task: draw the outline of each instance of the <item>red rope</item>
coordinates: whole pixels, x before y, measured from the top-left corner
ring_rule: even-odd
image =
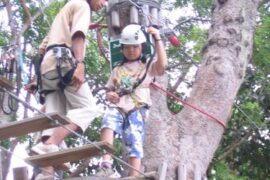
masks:
[[[203,111],[196,107],[181,99],[172,93],[165,90],[163,88],[152,82],[153,83],[149,84],[156,88],[160,90],[166,94],[174,98],[183,104],[184,104],[196,110],[205,115],[209,117],[215,121],[219,124],[225,129],[226,127],[226,125],[220,120],[216,118],[208,113]]]

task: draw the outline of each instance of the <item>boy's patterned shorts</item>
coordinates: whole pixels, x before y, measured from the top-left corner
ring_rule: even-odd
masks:
[[[108,109],[104,117],[103,116],[102,124],[101,128],[109,128],[113,130],[117,134],[122,135],[122,139],[125,146],[127,148],[129,157],[135,157],[139,159],[143,158],[143,153],[144,131],[144,120],[148,114],[149,109],[144,107],[134,111],[126,116],[126,118],[121,114],[117,108],[108,108]]]

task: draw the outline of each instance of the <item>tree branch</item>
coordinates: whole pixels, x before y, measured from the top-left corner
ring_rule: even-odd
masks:
[[[247,138],[251,135],[253,131],[251,131],[246,134],[246,135],[239,139],[237,139],[232,143],[231,144],[225,151],[222,156],[221,156],[211,164],[215,164],[226,158],[228,156],[239,146],[246,141]]]
[[[184,79],[188,71],[184,71],[178,78],[175,84],[172,86],[172,90],[175,91]]]
[[[269,0],[259,0],[258,5],[258,7],[260,7],[266,3],[269,3]]]
[[[23,25],[21,31],[21,35],[23,35],[27,29],[28,29],[31,24],[32,23],[26,23],[24,24]],[[43,11],[42,13],[42,10],[40,10],[31,18],[31,22],[38,18],[41,14],[42,16]]]
[[[30,13],[29,9],[26,4],[26,0],[21,0],[23,8],[25,12],[27,17],[26,24],[30,25],[32,21],[31,13]]]
[[[179,22],[178,23],[175,27],[176,28],[180,29],[181,25],[188,23],[192,23],[194,21],[199,21],[203,23],[207,22],[211,22],[210,21],[209,19],[205,19],[197,17],[192,17],[190,18],[189,18]]]

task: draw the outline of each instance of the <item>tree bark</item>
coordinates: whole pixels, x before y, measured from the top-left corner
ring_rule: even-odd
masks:
[[[212,116],[208,116],[187,106],[177,115],[173,117],[167,112],[166,103],[166,99],[157,92],[153,90],[153,105],[151,109],[150,118],[146,123],[146,135],[144,165],[146,171],[157,170],[158,165],[163,161],[168,163],[167,179],[177,179],[176,169],[180,164],[185,166],[187,173],[187,179],[194,179],[195,173],[199,172],[202,176],[205,175],[207,169],[221,140],[223,134],[225,130],[215,119],[217,119],[226,124],[230,117],[232,105],[245,74],[246,66],[252,57],[253,43],[253,37],[255,26],[255,20],[259,0],[238,0],[237,2],[232,0],[217,0],[213,7],[212,22],[208,34],[208,39],[203,49],[203,62],[197,73],[196,79],[188,102],[189,103]],[[167,85],[163,80],[163,86]]]

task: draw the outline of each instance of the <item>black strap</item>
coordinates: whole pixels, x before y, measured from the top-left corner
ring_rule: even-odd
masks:
[[[51,45],[46,48],[46,52],[47,52],[55,47],[64,47],[70,49],[72,53],[73,53],[70,47],[69,47],[65,44],[54,44],[56,45]]]
[[[140,78],[135,84],[134,82],[133,89],[134,89],[138,87],[145,79],[147,75],[150,65],[152,62],[156,53],[156,51],[153,44],[150,42],[150,40],[146,43],[149,43],[153,48],[153,52],[150,57],[149,61],[147,63],[146,67],[145,72],[142,78]],[[147,39],[147,33],[144,26],[142,26],[141,29]]]
[[[57,61],[57,65],[56,69],[58,74],[58,78],[60,79],[59,85],[58,83],[59,88],[63,90],[66,86],[71,84],[72,78],[73,75],[76,67],[76,64],[71,60],[73,59],[68,59],[68,60],[72,67],[72,69],[67,72],[64,76],[62,76],[61,67],[61,63],[62,63],[60,59],[56,59]],[[40,96],[40,102],[42,105],[45,101],[44,96],[50,93],[56,91],[54,90],[42,90],[43,89],[42,86],[41,77],[40,66],[43,59],[43,56],[41,56],[39,60],[37,66],[40,67],[36,69],[37,79],[38,88],[41,90],[39,92]],[[55,45],[47,46],[46,51],[47,52],[56,47],[62,47],[66,48],[70,50],[73,56],[74,56],[74,54],[70,47],[64,44],[57,44]]]
[[[145,105],[139,108],[134,108],[128,112],[126,113],[119,107],[113,107],[116,108],[121,115],[123,119],[123,123],[122,127],[123,131],[125,129],[128,118],[128,116],[132,113],[137,110],[139,110],[141,114],[141,109],[144,108],[148,109],[150,108],[149,105],[145,104]]]

